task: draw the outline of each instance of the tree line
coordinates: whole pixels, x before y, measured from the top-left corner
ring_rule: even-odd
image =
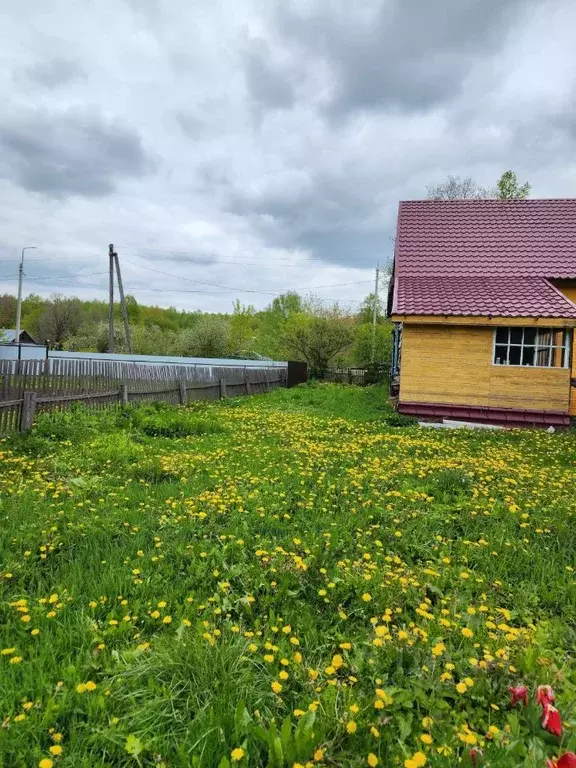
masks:
[[[320,299],[288,292],[276,297],[263,311],[235,300],[231,313],[207,313],[139,304],[133,296],[126,297],[134,354],[171,355],[191,357],[213,357],[292,359],[307,361],[314,372],[321,375],[329,365],[356,366],[364,367],[371,362],[373,336],[372,319],[374,295],[367,296],[356,312],[340,304],[325,305]],[[62,350],[106,352],[108,347],[108,305],[106,301],[86,300],[55,295],[48,299],[32,294],[24,299],[22,309],[22,327],[36,340]],[[377,322],[375,332],[375,361],[388,365],[391,355],[391,324],[385,317],[383,300],[377,302]],[[15,324],[16,297],[6,294],[0,297],[0,328],[13,328]],[[115,352],[128,352],[119,307],[115,306]]]

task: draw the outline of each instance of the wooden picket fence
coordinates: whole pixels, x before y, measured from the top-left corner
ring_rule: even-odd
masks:
[[[326,371],[323,378],[327,381],[359,385],[364,386],[381,383],[388,381],[390,373],[390,366],[382,364],[375,364],[367,367],[331,368]]]
[[[148,365],[128,366],[114,361],[53,359],[37,361],[0,361],[0,435],[30,429],[37,414],[51,410],[65,408],[81,403],[92,409],[101,409],[123,404],[159,401],[183,405],[193,400],[208,400],[262,393],[286,384],[286,368],[228,368],[220,366],[198,368],[182,365]]]

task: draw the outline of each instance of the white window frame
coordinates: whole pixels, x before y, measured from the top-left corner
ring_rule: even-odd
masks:
[[[492,365],[499,367],[532,368],[557,369],[570,369],[572,336],[571,329],[555,327],[515,326],[497,326],[493,332],[492,359]],[[496,346],[506,346],[507,350],[507,356],[509,359],[510,347],[520,348],[520,359],[522,359],[522,354],[525,347],[534,347],[536,358],[539,349],[549,349],[549,359],[552,359],[553,350],[558,349],[562,349],[562,366],[544,365],[531,365],[519,363],[496,363]],[[555,334],[562,330],[563,336],[563,343],[561,347],[554,344],[550,345],[524,344],[524,333],[525,329],[536,330],[536,333],[541,332]],[[508,332],[508,344],[496,343],[497,332],[505,328]],[[522,330],[522,341],[519,343],[511,343],[511,330]]]

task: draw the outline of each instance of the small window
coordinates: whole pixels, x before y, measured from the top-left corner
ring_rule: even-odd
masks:
[[[569,367],[570,347],[570,331],[565,329],[541,328],[504,327],[495,329],[494,340],[494,364],[499,365],[547,367]]]

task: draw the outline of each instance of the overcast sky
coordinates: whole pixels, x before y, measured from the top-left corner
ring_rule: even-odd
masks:
[[[535,197],[576,197],[576,3],[569,0],[151,0],[0,0],[0,291],[14,292],[20,247],[38,245],[27,257],[25,292],[74,294],[84,298],[107,296],[107,246],[112,241],[121,257],[126,290],[141,302],[212,311],[229,310],[235,297],[261,308],[285,289],[312,289],[320,297],[354,303],[370,292],[376,262],[390,260],[398,200],[425,197],[426,187],[452,174],[473,176],[481,185],[492,185],[504,169],[514,168],[521,181],[530,180]]]

